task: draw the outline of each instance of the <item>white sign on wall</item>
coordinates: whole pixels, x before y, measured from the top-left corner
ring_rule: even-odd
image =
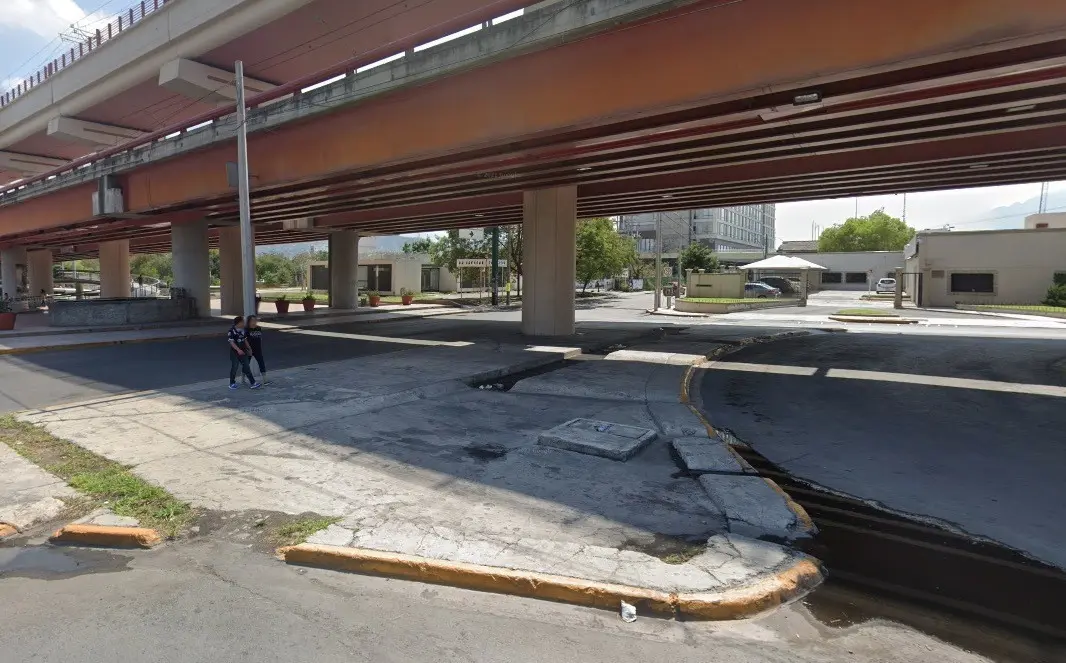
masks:
[[[457,268],[472,267],[491,267],[492,263],[491,259],[457,259],[456,264]],[[506,267],[506,260],[499,258],[498,263],[501,268]]]

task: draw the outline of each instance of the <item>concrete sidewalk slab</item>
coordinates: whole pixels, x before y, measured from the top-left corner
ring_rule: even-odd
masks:
[[[540,435],[537,442],[542,445],[606,458],[618,461],[625,461],[637,453],[658,436],[655,430],[622,425],[609,422],[578,418],[555,427]]]
[[[5,444],[0,444],[0,523],[7,523],[20,530],[37,523],[54,519],[66,509],[65,499],[75,498],[78,494],[63,481],[22,457]]]
[[[217,381],[27,412],[21,418],[44,425],[50,432],[133,468],[137,474],[197,507],[229,511],[261,509],[297,514],[312,512],[340,518],[339,524],[322,535],[333,545],[414,555],[430,554],[459,563],[483,564],[492,559],[524,573],[555,573],[599,583],[630,582],[659,591],[716,592],[771,583],[778,573],[805,557],[773,542],[737,540],[730,523],[749,523],[746,504],[722,502],[745,513],[731,513],[713,501],[696,480],[679,472],[668,442],[682,431],[701,436],[699,420],[678,400],[689,366],[641,361],[609,360],[560,364],[571,349],[486,344],[424,347],[271,373],[274,383],[264,390],[230,392]],[[661,437],[624,463],[539,445],[536,440],[552,427],[580,418],[651,430]],[[498,375],[556,363],[564,367],[523,378],[510,391],[478,390],[467,386]],[[706,568],[685,561],[708,554]],[[661,356],[674,354],[665,346],[647,350]],[[784,505],[783,495],[756,495]],[[551,388],[522,390],[527,383]],[[433,542],[433,550],[414,546]],[[706,444],[724,444],[704,436]]]

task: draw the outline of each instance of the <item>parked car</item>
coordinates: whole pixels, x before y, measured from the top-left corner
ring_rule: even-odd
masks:
[[[875,287],[877,293],[895,293],[896,287],[896,280],[893,278],[880,278]]]
[[[781,294],[787,295],[796,294],[799,290],[788,279],[783,277],[767,276],[759,281],[779,290]]]
[[[782,292],[778,289],[770,286],[762,282],[751,282],[745,284],[745,297],[764,298],[779,297]]]

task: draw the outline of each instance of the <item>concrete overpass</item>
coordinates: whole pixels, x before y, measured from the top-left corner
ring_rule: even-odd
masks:
[[[258,95],[249,125],[257,242],[329,237],[339,254],[351,255],[359,233],[404,232],[522,222],[526,224],[527,331],[567,334],[572,324],[573,217],[1039,181],[1066,176],[1064,114],[1066,101],[1066,6],[1054,0],[945,0],[939,3],[758,0],[642,4],[618,0],[542,6],[522,18],[339,80],[312,92],[284,99],[284,87]],[[100,251],[102,257],[125,241],[136,251],[205,251],[209,241],[231,248],[237,201],[225,178],[225,163],[233,160],[234,122],[220,114],[207,125],[170,136],[152,135],[31,179],[0,197],[0,246],[13,250],[29,246],[59,254]],[[117,206],[91,208],[102,182]]]

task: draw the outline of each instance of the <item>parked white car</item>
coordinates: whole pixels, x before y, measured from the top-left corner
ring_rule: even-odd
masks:
[[[896,287],[896,280],[893,278],[880,278],[876,285],[876,293],[895,293]]]

